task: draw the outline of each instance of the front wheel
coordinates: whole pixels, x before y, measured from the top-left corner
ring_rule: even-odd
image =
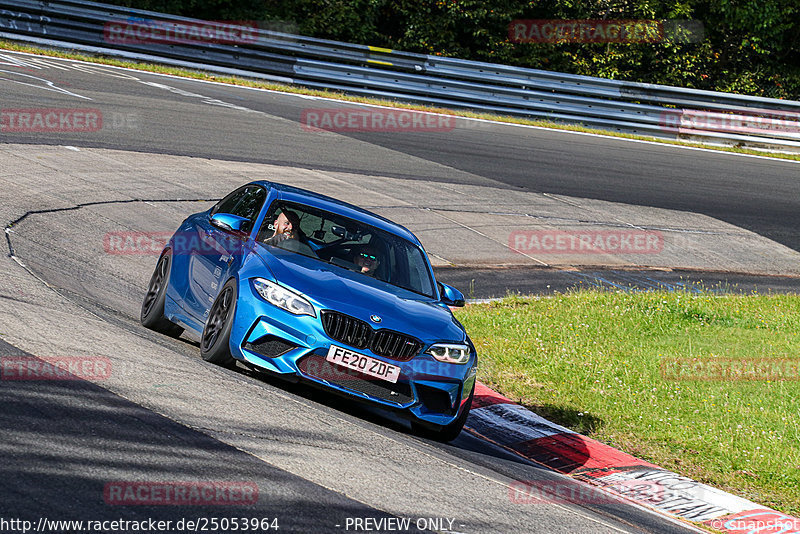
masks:
[[[223,366],[230,366],[234,361],[231,355],[229,345],[237,298],[237,287],[235,279],[231,279],[221,289],[209,312],[209,316],[204,328],[201,341],[201,355],[205,361]]]
[[[447,425],[441,426],[434,428],[429,427],[417,422],[412,421],[411,426],[415,434],[428,439],[445,443],[452,441],[460,434],[469,414],[475,390],[474,385],[463,411],[455,421]]]
[[[171,251],[167,250],[162,254],[150,280],[147,291],[142,304],[140,315],[140,323],[147,328],[176,337],[182,333],[183,329],[168,320],[164,315],[164,309],[167,289],[170,277],[172,256]]]

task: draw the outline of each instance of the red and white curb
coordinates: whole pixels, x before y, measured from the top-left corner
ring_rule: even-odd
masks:
[[[477,383],[471,412],[465,426],[468,431],[530,460],[577,479],[599,486],[605,490],[675,517],[700,523],[717,530],[732,534],[800,534],[800,519],[764,507],[752,502],[664,469],[548,421],[481,384]]]

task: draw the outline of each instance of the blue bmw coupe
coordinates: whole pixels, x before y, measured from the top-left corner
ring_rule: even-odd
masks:
[[[235,190],[207,211],[188,217],[165,246],[152,276],[140,311],[143,326],[174,336],[187,329],[199,336],[201,354],[206,361],[227,366],[237,361],[293,381],[302,380],[354,399],[397,411],[408,419],[418,434],[447,442],[459,435],[470,409],[476,380],[477,353],[463,326],[454,318],[449,306],[464,306],[464,296],[454,288],[436,282],[430,262],[419,240],[407,229],[373,213],[326,196],[280,184],[258,181]]]

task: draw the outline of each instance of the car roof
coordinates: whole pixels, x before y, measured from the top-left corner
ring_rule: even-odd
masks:
[[[339,214],[368,224],[385,231],[395,234],[421,246],[420,242],[413,233],[403,226],[381,216],[359,207],[328,196],[285,184],[261,180],[252,182],[252,184],[266,187],[278,191],[278,200],[297,203]]]

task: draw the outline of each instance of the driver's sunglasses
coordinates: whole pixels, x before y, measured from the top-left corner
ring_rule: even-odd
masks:
[[[360,257],[369,260],[376,262],[377,261],[377,257],[375,255],[371,255],[366,253],[360,253]]]

